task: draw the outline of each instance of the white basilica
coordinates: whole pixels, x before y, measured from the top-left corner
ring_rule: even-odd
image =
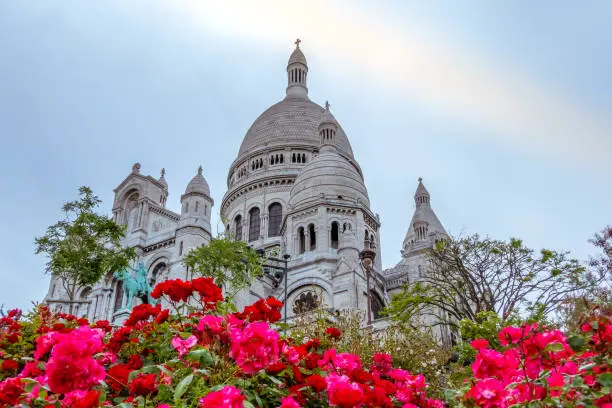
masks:
[[[353,310],[366,311],[369,291],[373,320],[389,301],[389,296],[400,289],[403,283],[418,280],[425,272],[423,249],[431,247],[436,240],[446,236],[445,230],[430,206],[430,195],[420,180],[414,197],[416,208],[401,249],[402,259],[395,267],[383,271],[380,253],[380,218],[371,208],[362,170],[355,158],[348,137],[332,114],[327,103],[322,107],[309,99],[307,81],[309,74],[307,62],[298,42],[288,61],[286,96],[259,116],[248,130],[227,177],[227,190],[220,205],[220,214],[230,235],[270,254],[288,255],[287,290],[288,319],[322,305],[332,311]],[[147,270],[151,284],[167,279],[191,278],[181,260],[191,249],[208,243],[212,236],[210,220],[214,202],[201,168],[189,183],[180,198],[181,214],[167,210],[168,188],[163,169],[160,178],[141,174],[138,162],[114,191],[113,215],[116,222],[128,225],[124,245],[133,247]],[[72,308],[76,315],[117,322],[126,302],[120,282],[110,274],[94,286],[80,288]],[[237,299],[238,309],[262,297],[273,296],[285,301],[285,283],[263,277]],[[61,283],[52,277],[45,301],[54,310],[67,312],[70,303]],[[369,242],[376,254],[368,287],[359,254]]]

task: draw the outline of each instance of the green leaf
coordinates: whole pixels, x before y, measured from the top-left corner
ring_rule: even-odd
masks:
[[[278,385],[281,385],[282,383],[282,381],[281,381],[276,378],[272,376],[267,377],[274,383]]]
[[[564,346],[560,343],[554,342],[556,343],[550,343],[545,347],[544,351],[551,352],[563,351],[564,350]]]
[[[584,384],[584,380],[581,376],[577,376],[573,378],[572,384],[574,387],[578,387]]]
[[[244,407],[247,408],[255,408],[253,404],[246,400],[244,402],[243,400]]]
[[[201,365],[205,366],[209,366],[213,363],[213,359],[211,354],[208,349],[200,349],[189,352],[185,357],[193,361],[198,361]]]
[[[147,365],[149,366],[145,366],[139,370],[143,373],[157,373],[161,370],[160,369],[158,366],[152,365]]]
[[[190,374],[181,380],[178,384],[175,390],[174,395],[174,400],[176,404],[179,400],[180,400],[181,396],[185,393],[191,383],[193,379],[193,374]]]
[[[568,338],[568,342],[571,348],[575,351],[579,351],[586,344],[586,340],[582,336],[578,335],[573,335]]]
[[[612,385],[612,372],[608,372],[606,373],[600,374],[596,379],[596,381],[600,384],[605,387],[611,387]]]

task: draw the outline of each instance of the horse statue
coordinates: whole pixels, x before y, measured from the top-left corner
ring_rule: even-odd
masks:
[[[114,277],[123,283],[122,288],[123,286],[124,295],[127,299],[127,304],[125,309],[132,309],[132,300],[135,295],[143,301],[141,302],[156,305],[156,300],[151,297],[152,288],[147,279],[147,272],[142,262],[139,262],[137,270],[128,265],[128,267],[114,273]],[[132,271],[136,274],[134,275],[130,272]]]

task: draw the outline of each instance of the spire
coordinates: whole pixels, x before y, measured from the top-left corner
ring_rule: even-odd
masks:
[[[419,177],[418,182],[419,183],[414,196],[416,207],[409,227],[403,243],[402,255],[406,257],[414,250],[420,250],[425,245],[431,246],[435,241],[441,237],[446,237],[447,233],[430,205],[430,195],[423,183],[423,179]]]
[[[161,170],[161,174],[159,180],[159,182],[163,184],[166,188],[167,190],[168,186],[167,181],[166,182],[165,175],[165,168],[162,168]]]
[[[198,173],[196,173],[200,176],[202,176],[203,172],[203,169],[201,165],[198,168]]]
[[[430,202],[430,195],[429,193],[423,184],[423,180],[420,176],[418,180],[419,183],[416,191],[414,197],[416,206],[419,207],[423,205],[425,205],[429,206]]]
[[[306,59],[300,48],[301,39],[297,39],[295,42],[296,47],[290,56],[287,67],[288,83],[286,91],[287,97],[293,97],[303,99],[308,99],[307,78],[308,68]]]

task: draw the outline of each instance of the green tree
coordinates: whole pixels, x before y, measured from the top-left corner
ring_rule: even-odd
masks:
[[[459,330],[459,321],[466,319],[475,321],[480,312],[495,312],[504,323],[518,316],[547,318],[569,294],[597,285],[578,261],[569,258],[568,254],[542,249],[539,253],[527,247],[518,239],[511,239],[507,242],[474,235],[459,239],[451,239],[440,242],[427,253],[429,262],[424,275],[420,280],[406,285],[401,293],[394,296],[388,311],[394,318],[405,321],[429,314],[437,324],[448,325]]]
[[[596,287],[576,293],[570,294],[561,304],[558,311],[559,321],[562,327],[569,331],[578,331],[581,325],[590,321],[593,313],[605,315],[612,315],[612,227],[608,226],[599,233],[597,233],[588,241],[602,252],[594,256],[591,256],[588,262],[588,273],[591,274],[593,280],[599,283]]]
[[[124,268],[135,255],[132,248],[121,248],[120,241],[124,236],[125,227],[117,224],[109,217],[94,212],[101,202],[89,187],[84,186],[79,189],[79,200],[65,203],[62,208],[66,218],[48,227],[44,236],[35,239],[36,254],[43,253],[47,255],[46,271],[61,281],[70,301],[69,312],[72,313],[76,290],[80,287],[97,283],[104,275]]]
[[[183,261],[186,267],[194,273],[206,277],[212,277],[217,285],[225,289],[226,297],[230,301],[239,291],[250,286],[254,278],[261,276],[263,260],[256,251],[249,247],[245,242],[231,239],[222,235],[212,239],[207,245],[198,247],[190,251],[185,257]]]

